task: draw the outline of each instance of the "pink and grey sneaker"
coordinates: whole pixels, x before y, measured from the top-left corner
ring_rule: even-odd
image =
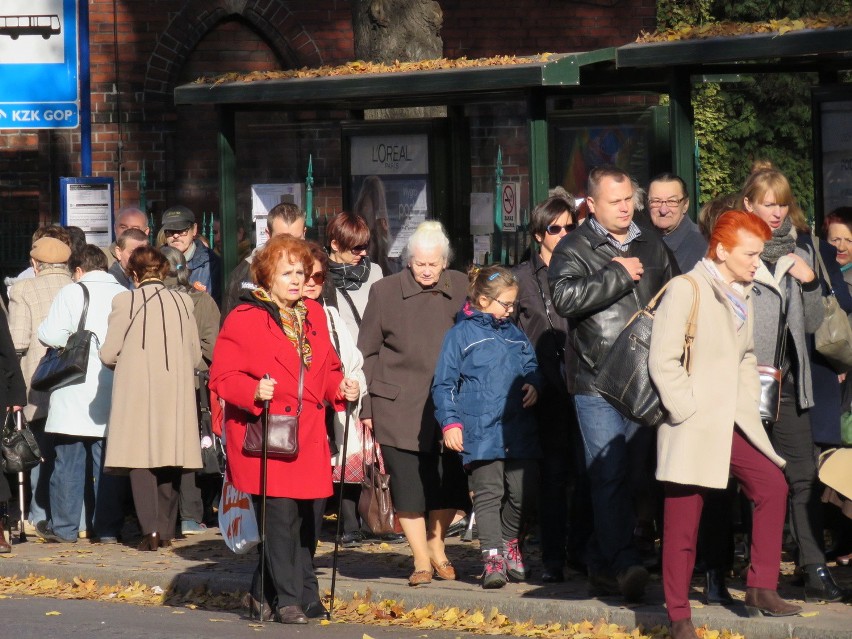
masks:
[[[504,555],[506,560],[508,576],[520,581],[525,580],[527,576],[527,572],[524,565],[522,555],[519,546],[519,540],[516,538],[509,541],[504,541]]]
[[[498,549],[483,551],[483,558],[485,562],[484,567],[482,587],[485,589],[497,589],[501,588],[508,582],[506,561]]]

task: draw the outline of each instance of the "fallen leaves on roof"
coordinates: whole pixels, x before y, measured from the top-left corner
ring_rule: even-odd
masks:
[[[822,15],[792,19],[788,18],[751,23],[743,22],[726,22],[710,23],[698,26],[688,25],[680,25],[671,29],[650,33],[642,31],[636,41],[638,43],[665,42],[758,34],[769,34],[774,33],[780,36],[788,33],[811,29],[825,29],[835,27],[843,27],[852,25],[852,12],[842,16],[834,16]]]
[[[201,77],[196,80],[195,84],[210,84],[217,85],[230,82],[253,82],[263,80],[301,79],[306,78],[329,77],[369,74],[379,74],[453,69],[528,64],[546,62],[550,60],[554,54],[550,53],[543,53],[532,56],[521,56],[507,55],[478,59],[469,59],[465,58],[451,59],[444,58],[409,62],[396,61],[390,64],[356,61],[336,66],[323,66],[315,68],[303,68],[292,70],[258,71],[247,73],[239,73],[233,72],[213,77]]]

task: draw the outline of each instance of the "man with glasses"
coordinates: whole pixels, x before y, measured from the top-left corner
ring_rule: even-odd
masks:
[[[267,234],[270,239],[280,235],[288,235],[300,239],[304,239],[306,231],[306,214],[295,204],[291,202],[284,202],[272,207],[267,216]],[[254,255],[262,246],[258,246],[236,266],[229,276],[222,308],[221,319],[223,323],[228,313],[240,303],[240,298],[244,292],[254,290],[257,286],[251,275],[250,268]]]
[[[652,179],[648,188],[648,204],[652,223],[662,235],[664,242],[675,256],[680,272],[685,273],[691,270],[707,253],[708,244],[694,221],[686,214],[690,204],[686,183],[678,176],[671,173],[661,173]]]
[[[166,244],[181,251],[186,258],[189,271],[189,279],[190,285],[199,290],[209,293],[217,303],[221,306],[222,276],[221,258],[213,251],[196,238],[197,226],[194,213],[187,207],[180,205],[174,205],[166,210],[163,215],[161,228],[165,237]]]
[[[634,488],[649,483],[646,459],[653,444],[653,430],[642,427],[617,411],[594,388],[599,365],[630,318],[647,304],[672,275],[672,263],[664,243],[653,232],[641,230],[634,221],[634,187],[628,174],[617,167],[605,165],[593,168],[589,175],[586,200],[590,213],[586,221],[556,245],[548,270],[554,311],[568,318],[570,333],[566,378],[568,391],[573,394],[580,432],[582,436],[594,518],[594,535],[590,538],[587,557],[590,585],[595,594],[620,594],[629,602],[643,598],[649,575],[633,542],[636,522]]]
[[[513,269],[519,288],[514,315],[517,324],[534,346],[542,378],[538,401],[533,409],[537,418],[542,447],[539,517],[543,571],[541,578],[546,583],[563,582],[567,556],[565,537],[568,521],[569,488],[573,484],[577,468],[576,459],[578,436],[573,405],[565,383],[565,347],[568,334],[568,320],[554,311],[548,281],[548,270],[554,250],[560,241],[575,229],[576,208],[574,198],[563,189],[556,188],[549,197],[534,208],[530,217],[530,230],[539,247],[538,251],[532,251],[528,260],[521,263]]]

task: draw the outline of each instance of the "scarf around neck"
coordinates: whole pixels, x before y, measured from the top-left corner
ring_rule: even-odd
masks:
[[[249,293],[256,299],[268,307],[270,303],[277,308],[279,323],[287,339],[291,342],[298,353],[301,342],[301,356],[305,366],[309,370],[312,360],[312,348],[308,339],[305,327],[307,308],[303,300],[299,300],[293,307],[278,307],[265,290],[258,288]]]
[[[329,259],[329,273],[336,289],[345,290],[358,290],[368,280],[371,269],[371,264],[368,257],[364,256],[360,262],[355,265],[339,263]]]
[[[748,307],[745,297],[745,289],[742,284],[734,283],[730,285],[725,282],[715,263],[708,258],[703,258],[701,263],[712,276],[711,284],[725,299],[732,314],[737,332],[739,332],[745,324],[747,319]]]
[[[790,253],[794,250],[797,236],[795,229],[793,229],[792,220],[789,215],[782,221],[781,227],[773,230],[771,239],[764,244],[764,249],[761,257],[765,262],[774,263],[781,257]]]

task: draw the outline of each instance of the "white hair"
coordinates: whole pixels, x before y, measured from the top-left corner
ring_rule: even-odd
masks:
[[[404,256],[406,263],[410,260],[416,248],[425,249],[437,247],[440,248],[442,256],[447,263],[450,261],[451,255],[450,242],[443,226],[440,222],[433,220],[427,220],[420,224],[409,238],[406,247]]]

